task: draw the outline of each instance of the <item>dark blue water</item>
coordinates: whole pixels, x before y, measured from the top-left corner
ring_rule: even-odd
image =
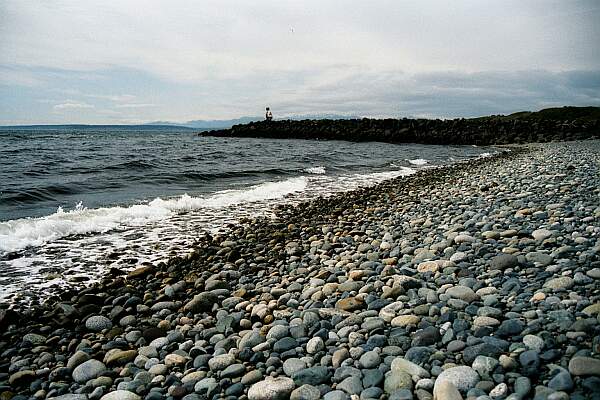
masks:
[[[196,136],[192,130],[160,129],[138,131],[118,128],[96,129],[71,130],[0,130],[0,221],[47,215],[56,211],[59,206],[68,209],[80,202],[89,208],[133,203],[158,197],[171,197],[186,193],[191,195],[204,194],[302,174],[308,168],[322,166],[328,174],[372,172],[391,170],[390,165],[415,167],[407,160],[425,158],[432,164],[448,162],[450,158],[461,159],[486,151],[469,147],[456,147],[370,143],[330,142],[299,140],[227,139]]]
[[[42,288],[65,286],[69,274],[80,275],[78,280],[101,274],[105,267],[130,268],[131,260],[156,262],[175,252],[186,252],[200,231],[217,229],[244,216],[265,215],[275,204],[300,201],[376,183],[386,179],[409,174],[420,168],[451,163],[494,151],[490,149],[467,146],[398,145],[383,143],[355,143],[339,141],[325,141],[215,138],[197,136],[193,130],[146,128],[78,128],[52,129],[0,129],[0,290],[0,299],[22,291],[23,286]]]

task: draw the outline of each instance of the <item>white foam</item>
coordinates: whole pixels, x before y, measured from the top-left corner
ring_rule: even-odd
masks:
[[[349,176],[343,176],[338,179],[345,184],[344,185],[347,190],[357,188],[363,186],[369,186],[377,184],[389,179],[393,179],[398,177],[411,175],[417,172],[415,169],[407,167],[402,167],[398,170],[361,174],[357,174]]]
[[[0,222],[0,252],[11,252],[23,249],[29,246],[38,246],[71,235],[105,232],[122,227],[140,226],[168,218],[177,212],[194,210],[204,208],[223,208],[239,204],[278,199],[295,192],[301,191],[307,186],[307,180],[304,176],[277,182],[267,182],[244,189],[218,192],[208,197],[193,197],[186,194],[172,199],[165,199],[157,198],[147,204],[138,204],[126,207],[116,207],[92,209],[87,209],[80,204],[73,210],[65,212],[61,207],[56,213],[40,218],[29,218]]]
[[[485,153],[478,154],[480,155],[477,157],[482,158],[490,157],[492,154],[488,152],[484,152]]]
[[[312,174],[316,174],[321,175],[326,173],[326,168],[323,166],[315,166],[317,167],[313,167],[307,168],[304,170],[304,172]]]
[[[428,164],[429,161],[425,159],[412,159],[414,160],[409,160],[409,163],[415,165],[420,166]]]

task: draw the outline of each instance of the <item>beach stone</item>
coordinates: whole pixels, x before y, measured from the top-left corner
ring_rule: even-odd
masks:
[[[366,352],[360,357],[359,362],[360,366],[367,369],[374,368],[378,367],[381,363],[381,359],[379,355],[376,351],[370,351]]]
[[[588,315],[592,316],[600,314],[600,302],[588,306],[583,309],[582,312]]]
[[[477,356],[473,362],[472,367],[482,378],[487,378],[491,376],[491,374],[499,363],[499,361],[493,358],[485,356]]]
[[[238,350],[242,350],[245,348],[252,348],[259,344],[264,342],[265,338],[258,329],[254,329],[243,336],[240,340],[238,344]]]
[[[428,361],[431,355],[435,351],[430,348],[425,346],[413,346],[405,353],[404,358],[418,365],[422,365]]]
[[[78,350],[69,358],[67,362],[67,366],[68,368],[73,369],[82,363],[90,359],[91,358],[89,354],[85,352],[84,351]]]
[[[289,329],[287,326],[281,325],[273,325],[267,334],[266,337],[267,340],[274,339],[274,340],[278,340],[289,335]],[[253,346],[247,346],[250,347],[255,347]]]
[[[533,301],[537,302],[545,300],[546,296],[546,294],[542,292],[537,292],[532,296],[531,301]]]
[[[349,297],[347,298],[341,299],[336,302],[335,308],[346,311],[355,311],[363,308],[364,306],[364,301],[358,298],[354,297]]]
[[[464,234],[459,234],[454,238],[454,242],[457,244],[466,243],[471,243],[475,242],[475,238],[472,237],[472,236]]]
[[[49,397],[48,400],[87,400],[89,399],[88,395],[84,394],[75,394],[70,393],[66,394],[54,397]]]
[[[421,273],[430,272],[436,273],[439,269],[439,266],[437,262],[433,261],[428,261],[420,263],[417,267],[417,271]]]
[[[492,399],[501,399],[505,397],[508,392],[508,387],[506,383],[500,383],[491,390],[489,394]]]
[[[522,397],[528,395],[531,390],[531,383],[530,379],[526,377],[520,376],[515,380],[514,387],[514,393]]]
[[[290,377],[295,373],[305,368],[306,368],[306,362],[298,358],[288,358],[290,359],[286,359],[283,363],[283,370],[286,375]]]
[[[404,327],[410,325],[417,325],[421,318],[415,315],[401,315],[396,317],[391,320],[391,325],[394,327]]]
[[[519,361],[522,367],[522,371],[523,375],[530,376],[535,376],[538,372],[540,364],[540,360],[538,351],[533,350],[529,350],[524,352],[519,355]]]
[[[413,376],[417,376],[421,378],[427,378],[430,376],[429,372],[420,366],[412,362],[401,357],[397,357],[392,361],[391,368],[392,371],[402,371],[407,373]]]
[[[467,254],[464,252],[459,251],[455,253],[449,258],[450,261],[455,263],[459,263],[463,261],[467,258]]]
[[[548,388],[558,391],[565,391],[569,392],[573,389],[574,383],[570,374],[568,371],[562,368],[559,368],[559,372],[547,383]]]
[[[273,350],[279,353],[282,353],[289,350],[296,348],[298,345],[298,343],[294,338],[290,337],[285,337],[283,338],[278,340],[273,346]]]
[[[245,369],[244,365],[240,364],[232,364],[224,369],[221,373],[220,375],[221,379],[226,378],[232,378],[240,376],[244,374],[245,370]]]
[[[218,370],[222,370],[226,368],[235,362],[234,356],[230,354],[223,354],[214,357],[209,360],[208,363],[210,370],[214,371]]]
[[[127,276],[127,279],[135,279],[144,277],[154,272],[154,267],[152,266],[144,266],[137,268],[129,272]]]
[[[175,354],[173,353],[174,354],[169,354],[165,356],[164,362],[167,367],[178,366],[182,366],[187,362],[188,358],[183,356],[179,354]],[[209,362],[210,364],[210,359]]]
[[[373,386],[378,386],[382,383],[384,379],[384,375],[382,371],[377,368],[372,369],[365,369],[361,370],[363,377],[362,383],[364,388],[375,387]]]
[[[446,292],[446,294],[453,298],[459,299],[469,303],[479,299],[479,297],[470,287],[464,286],[456,286],[449,288]]]
[[[248,392],[248,400],[285,400],[289,398],[294,388],[294,382],[292,379],[284,377],[278,377],[276,378],[268,377],[264,380],[256,383],[251,386]]]
[[[30,370],[24,370],[13,373],[10,377],[8,381],[11,386],[19,386],[27,382],[27,383],[33,380],[34,379],[36,375],[34,371]]]
[[[523,342],[528,349],[533,350],[540,352],[543,349],[544,345],[544,340],[541,338],[535,335],[528,334],[523,337]]]
[[[104,359],[104,363],[108,366],[118,365],[122,365],[134,360],[137,355],[137,350],[130,350],[124,351],[119,349],[115,349],[110,351],[105,355]]]
[[[351,356],[350,355],[347,349],[344,348],[336,350],[333,354],[332,359],[332,364],[334,368],[338,368],[344,360]]]
[[[593,358],[589,357],[583,357],[578,356],[571,358],[568,367],[569,372],[574,375],[579,376],[585,376],[589,375],[594,376],[600,376],[600,359]]]
[[[432,345],[436,343],[441,340],[441,335],[440,337],[439,329],[433,326],[430,326],[416,332],[412,335],[412,339],[411,346],[427,346]]]
[[[124,390],[118,390],[107,393],[103,396],[102,396],[100,400],[141,400],[140,396],[132,392]]]
[[[315,386],[325,382],[330,379],[331,375],[327,367],[323,366],[314,366],[312,367],[303,369],[296,372],[292,375],[292,379],[297,386],[300,386],[304,384],[309,384]]]
[[[189,302],[185,304],[183,308],[184,312],[198,313],[211,310],[213,306],[217,300],[217,296],[211,292],[202,292],[202,293],[195,295]]]
[[[546,229],[537,229],[532,232],[532,236],[535,240],[539,241],[542,241],[552,236],[552,232]]]
[[[149,347],[155,348],[156,349],[160,349],[169,344],[169,341],[167,337],[160,337],[155,339],[150,342]]]
[[[508,319],[504,320],[496,330],[496,335],[503,337],[513,337],[519,335],[522,331],[524,327],[524,323],[517,319]]]
[[[321,398],[321,394],[318,388],[310,385],[303,385],[293,390],[290,396],[290,400],[318,400]]]
[[[401,370],[391,370],[386,374],[384,384],[384,390],[386,393],[391,394],[400,389],[407,389],[412,390],[413,384],[412,378],[410,374]]]
[[[349,376],[341,382],[337,384],[336,389],[341,390],[351,395],[355,394],[359,394],[362,392],[363,388],[362,382],[360,376]]]
[[[187,374],[181,378],[181,383],[185,384],[189,383],[194,385],[199,381],[205,378],[206,376],[206,372],[204,371],[196,371]]]
[[[328,392],[323,396],[323,400],[348,400],[349,396],[344,392],[340,390],[335,390]]]
[[[503,270],[514,267],[518,265],[518,261],[517,257],[511,254],[502,253],[494,257],[490,260],[489,265],[490,269],[495,270]]]
[[[107,317],[100,315],[96,315],[88,318],[85,324],[86,328],[91,331],[98,332],[108,329],[112,328],[112,322]]]
[[[552,263],[553,259],[554,258],[550,255],[540,252],[531,252],[526,254],[526,259],[531,262],[539,264],[542,266],[546,266]]]
[[[165,309],[172,310],[177,308],[177,306],[175,302],[171,301],[163,301],[153,304],[150,308],[152,312],[157,312]]]
[[[253,370],[248,372],[242,377],[241,382],[244,385],[250,385],[259,381],[263,378],[263,373],[259,370]]]
[[[29,343],[35,346],[36,345],[41,345],[45,343],[46,341],[46,337],[42,335],[33,333],[28,333],[30,334],[25,334],[21,340],[25,343]]]
[[[462,393],[466,393],[478,383],[480,379],[478,373],[469,366],[457,366],[445,370],[437,377],[434,388],[435,392],[435,386],[444,382],[449,382],[454,386]]]
[[[389,400],[412,400],[414,399],[412,391],[408,389],[399,389],[389,396]]]
[[[309,340],[306,346],[306,350],[308,354],[315,354],[321,351],[325,348],[325,345],[322,338],[320,337],[313,337],[313,338]]]
[[[492,327],[500,325],[500,321],[495,318],[487,316],[477,316],[479,317],[475,317],[473,321],[473,325],[477,327],[486,327],[484,326]]]
[[[439,400],[463,400],[462,396],[458,389],[450,381],[447,380],[439,382],[436,381],[433,392],[434,399]]]
[[[561,290],[565,290],[569,289],[574,286],[574,282],[573,278],[566,276],[561,276],[563,277],[554,278],[548,281],[543,286],[551,289],[555,291]]]
[[[86,382],[92,379],[96,378],[104,373],[107,369],[104,363],[94,359],[89,359],[91,360],[86,361],[79,365],[73,370],[72,375],[74,381],[81,384]]]
[[[600,268],[593,268],[586,272],[586,275],[594,279],[600,279]]]

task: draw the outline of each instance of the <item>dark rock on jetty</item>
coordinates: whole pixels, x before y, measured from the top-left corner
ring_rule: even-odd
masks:
[[[281,400],[286,399],[364,400],[433,399],[580,399],[599,398],[600,384],[600,140],[538,145],[445,168],[429,169],[370,188],[294,206],[280,207],[276,219],[249,219],[217,235],[201,237],[188,256],[112,277],[81,291],[69,292],[18,315],[13,312],[0,312],[0,399],[120,400],[203,399]]]
[[[600,138],[600,119],[584,119],[560,120],[531,118],[486,117],[473,119],[434,120],[424,119],[368,119],[330,120],[289,120],[254,122],[241,125],[235,125],[230,129],[198,133],[202,136],[272,138],[338,140],[345,140],[358,142],[373,141],[396,143],[451,144],[459,145],[468,144],[482,145],[545,142]]]

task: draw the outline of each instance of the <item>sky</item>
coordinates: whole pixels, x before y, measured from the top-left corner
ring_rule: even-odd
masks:
[[[500,114],[565,105],[600,105],[600,1],[556,0],[438,0],[337,0],[191,1],[177,0],[67,1],[1,0],[0,5],[0,125],[84,123],[97,124],[121,124],[204,119],[224,119],[262,115],[266,106],[270,106],[275,117],[332,114],[373,117],[411,117],[450,118]]]

